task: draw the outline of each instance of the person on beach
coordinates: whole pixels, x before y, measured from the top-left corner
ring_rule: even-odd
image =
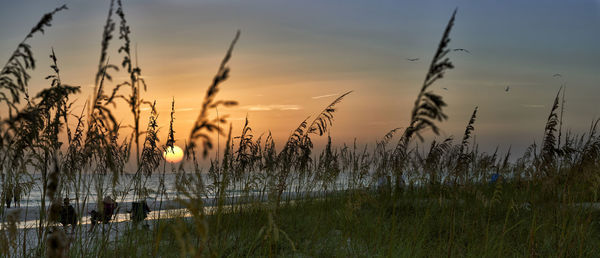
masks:
[[[13,193],[12,189],[7,189],[5,192],[5,203],[7,208],[10,208],[12,199],[13,199]]]
[[[502,180],[503,179],[501,175],[497,173],[493,173],[495,174],[492,174],[489,184],[493,184],[497,182]]]
[[[60,215],[60,223],[65,227],[70,224],[72,227],[72,232],[75,232],[75,228],[77,223],[77,216],[76,212],[74,208],[69,202],[69,198],[64,198],[63,203],[63,204]]]
[[[90,213],[91,217],[91,221],[92,227],[91,225],[90,231],[92,231],[95,227],[95,225],[99,222],[103,222],[103,224],[107,224],[112,218],[112,217],[115,212],[118,205],[117,204],[110,196],[106,196],[103,201],[103,209],[99,212],[93,209]]]
[[[13,199],[14,207],[19,207],[20,209],[20,201],[21,193],[22,191],[20,186],[18,185],[14,187]]]
[[[133,202],[132,205],[132,209],[127,213],[130,213],[130,218],[133,222],[138,223],[144,220],[150,212],[149,206],[147,204],[146,200],[142,200],[144,201]]]

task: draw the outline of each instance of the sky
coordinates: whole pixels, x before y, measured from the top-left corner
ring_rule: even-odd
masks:
[[[316,114],[342,93],[353,90],[338,106],[331,135],[335,144],[352,143],[355,137],[359,144],[373,144],[391,129],[408,126],[410,111],[446,25],[454,9],[458,8],[455,25],[451,33],[450,48],[466,48],[472,53],[452,52],[450,57],[455,67],[431,88],[449,104],[444,110],[450,119],[439,124],[442,131],[438,138],[452,136],[459,141],[475,105],[479,107],[474,133],[482,151],[493,151],[497,145],[504,152],[510,147],[519,155],[532,143],[541,141],[546,120],[559,87],[566,83],[565,127],[575,132],[585,132],[594,118],[600,117],[598,102],[600,98],[600,1],[446,0],[397,1],[314,0],[292,1],[260,0],[255,1],[197,0],[123,0],[124,11],[131,30],[132,45],[137,47],[139,65],[149,89],[141,94],[143,99],[157,102],[161,138],[164,144],[168,130],[171,99],[176,99],[175,136],[178,145],[183,145],[198,114],[202,99],[237,29],[242,31],[230,62],[231,76],[221,87],[218,98],[239,101],[239,106],[218,110],[221,115],[229,115],[234,135],[240,134],[246,115],[256,136],[272,132],[279,148],[301,121]],[[53,46],[57,56],[63,83],[82,86],[82,93],[75,97],[74,109],[80,109],[91,94],[98,65],[102,32],[108,11],[109,1],[58,1],[38,0],[2,1],[0,21],[0,60],[6,60],[19,43],[43,14],[65,3],[69,9],[58,13],[44,35],[39,34],[30,40],[38,65],[32,76],[29,90],[31,95],[50,85],[43,77],[51,73],[49,54]],[[122,124],[131,123],[132,117],[124,102],[114,110]],[[115,50],[122,44],[115,35],[110,46],[110,60],[117,65],[123,57]],[[127,74],[116,73],[109,88],[127,79]],[[141,124],[145,127],[149,111],[144,109]],[[315,142],[322,145],[324,137]],[[427,132],[428,139],[436,137]]]

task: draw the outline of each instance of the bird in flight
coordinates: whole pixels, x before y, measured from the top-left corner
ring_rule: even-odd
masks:
[[[457,49],[453,49],[453,51],[460,51],[465,52],[471,54],[471,52],[466,49],[462,48],[455,48]]]
[[[449,89],[445,87],[443,89],[447,91]]]
[[[552,76],[554,77],[562,77],[562,75],[558,73],[557,73]]]
[[[506,86],[505,91],[506,92],[508,92],[510,88],[510,86]]]
[[[418,58],[408,58],[405,60],[412,61],[417,61],[420,59]]]

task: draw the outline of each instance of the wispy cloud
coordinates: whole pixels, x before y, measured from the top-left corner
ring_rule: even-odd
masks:
[[[253,106],[249,106],[245,109],[247,109],[251,111],[268,111],[272,110],[272,108],[267,106],[255,105]]]
[[[280,110],[300,110],[301,108],[300,106],[296,105],[281,105],[275,108],[278,108]]]
[[[333,96],[337,96],[338,94],[339,93],[335,93],[333,94],[329,94],[317,96],[310,97],[313,99],[317,99],[329,97]]]
[[[532,104],[522,104],[523,107],[530,108],[544,108],[545,106],[546,105]]]
[[[247,105],[245,106],[241,106],[242,109],[245,109],[249,111],[290,111],[299,110],[302,108],[298,105]]]

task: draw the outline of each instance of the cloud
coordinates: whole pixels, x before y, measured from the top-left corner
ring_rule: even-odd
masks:
[[[299,110],[302,108],[298,105],[247,105],[245,106],[241,106],[242,109],[245,109],[249,111],[290,111]]]
[[[532,104],[522,104],[523,107],[530,108],[544,108],[545,106],[546,105]]]
[[[337,96],[339,94],[335,93],[333,94],[329,94],[317,96],[310,97],[313,99],[317,99],[329,97],[333,96]]]
[[[287,110],[299,110],[301,109],[300,106],[296,105],[279,105],[277,108],[280,110],[284,111]]]

